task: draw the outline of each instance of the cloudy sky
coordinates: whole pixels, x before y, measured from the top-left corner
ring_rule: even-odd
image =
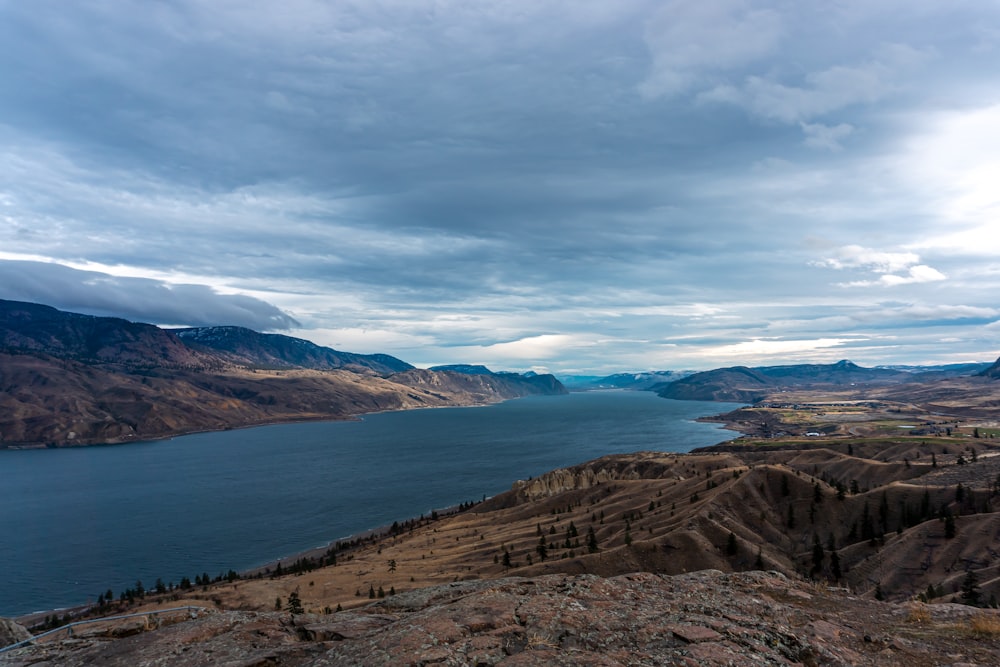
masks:
[[[388,352],[417,365],[483,362],[493,368],[581,373],[852,360],[863,365],[995,360],[1000,353],[1000,7],[996,0],[615,0],[78,0],[0,0],[0,298],[36,301],[71,310],[171,325],[236,324],[295,335],[351,352]]]

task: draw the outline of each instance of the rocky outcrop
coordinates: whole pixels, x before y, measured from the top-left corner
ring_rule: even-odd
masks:
[[[0,647],[6,646],[32,638],[31,633],[25,628],[13,620],[5,618],[0,618]]]
[[[115,666],[169,665],[180,667],[209,664],[331,667],[401,665],[499,666],[556,665],[574,666],[665,665],[906,665],[913,667],[947,664],[991,665],[1000,651],[1000,621],[997,612],[952,605],[891,604],[858,599],[843,592],[808,585],[773,572],[722,573],[710,570],[672,577],[643,573],[612,577],[558,575],[455,583],[404,593],[355,610],[324,615],[291,616],[285,613],[215,612],[193,620],[122,639],[66,639],[18,649],[0,656],[0,663],[14,667],[43,664],[73,667],[97,664]]]

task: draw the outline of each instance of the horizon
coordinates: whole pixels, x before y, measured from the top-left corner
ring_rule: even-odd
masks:
[[[419,367],[460,363],[568,375],[607,375],[625,368],[699,370],[852,360],[862,366],[986,363],[1000,355],[999,261],[1000,77],[995,65],[1000,39],[1000,6],[969,2],[914,7],[895,0],[843,2],[834,7],[767,0],[630,0],[624,3],[338,2],[294,0],[279,7],[259,0],[224,6],[181,0],[151,8],[138,0],[91,6],[42,1],[0,6],[0,298],[42,303],[69,311],[175,326],[235,325],[301,338],[346,352],[390,354]]]

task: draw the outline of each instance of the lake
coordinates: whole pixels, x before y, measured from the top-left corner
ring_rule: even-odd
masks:
[[[287,424],[185,436],[163,441],[80,448],[0,451],[0,617],[92,602],[109,587],[117,595],[140,579],[148,588],[158,577],[169,583],[206,572],[213,577],[230,569],[241,571],[385,524],[508,490],[514,481],[609,454],[648,450],[683,452],[729,439],[735,434],[693,419],[734,409],[736,404],[664,400],[648,392],[611,391],[525,398],[485,407],[432,409],[366,415],[362,421]]]

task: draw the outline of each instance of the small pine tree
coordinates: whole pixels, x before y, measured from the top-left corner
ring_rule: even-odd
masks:
[[[972,606],[979,606],[981,595],[978,584],[978,578],[975,572],[969,569],[961,585],[961,599],[964,604]]]
[[[596,534],[592,526],[588,529],[587,541],[588,553],[596,553],[599,549]]]
[[[539,541],[536,547],[536,551],[542,561],[546,560],[548,554],[548,550],[544,535],[539,538]]]
[[[734,533],[730,532],[727,540],[726,551],[727,555],[733,556],[737,555],[738,551],[738,544],[737,539]]]
[[[944,521],[945,539],[953,539],[956,535],[956,527],[955,520],[949,510],[944,517]]]
[[[814,532],[813,541],[813,548],[812,561],[813,565],[812,570],[813,575],[817,574],[822,568],[822,564],[825,557],[825,553],[818,536]]]
[[[285,608],[290,614],[295,615],[304,613],[304,608],[303,608],[298,589],[296,589],[290,593]]]

